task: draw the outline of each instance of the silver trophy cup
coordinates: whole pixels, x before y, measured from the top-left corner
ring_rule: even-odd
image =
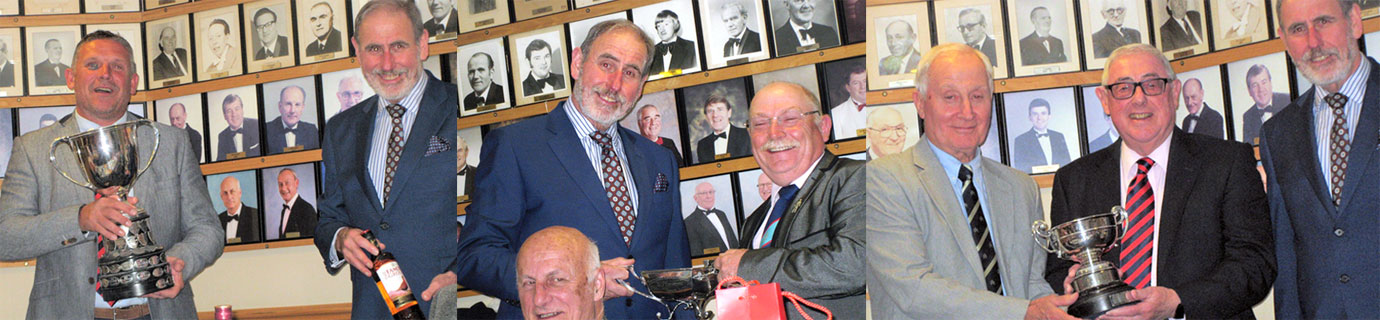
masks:
[[[718,270],[713,265],[713,260],[708,260],[702,266],[686,268],[652,270],[642,272],[640,276],[632,270],[632,266],[628,267],[631,276],[641,281],[647,288],[649,293],[638,291],[626,282],[620,280],[619,283],[629,290],[639,295],[658,302],[665,306],[668,311],[662,319],[671,319],[675,311],[683,308],[694,310],[696,317],[701,320],[710,320],[714,318],[714,313],[707,309],[708,302],[714,298],[718,281]],[[659,311],[658,316],[662,317]]]
[[[1124,233],[1123,223],[1127,214],[1120,206],[1114,206],[1109,213],[1088,216],[1063,223],[1052,228],[1043,220],[1034,222],[1032,229],[1037,243],[1048,252],[1056,254],[1059,258],[1082,262],[1081,266],[1074,276],[1071,284],[1075,292],[1079,292],[1079,297],[1067,310],[1070,315],[1086,319],[1097,317],[1110,310],[1138,302],[1125,299],[1125,292],[1135,289],[1121,280],[1118,269],[1112,262],[1105,261],[1102,256],[1108,248],[1118,244]]]
[[[137,120],[122,124],[105,127],[55,139],[50,148],[50,161],[62,176],[76,184],[96,192],[115,186],[114,200],[125,201],[136,179],[147,170],[159,148],[157,128],[148,120]],[[148,215],[144,209],[137,207],[137,212],[129,218],[132,222],[120,227],[126,232],[121,238],[103,238],[100,245],[104,253],[98,260],[100,285],[99,292],[103,299],[111,301],[140,296],[172,287],[174,283],[164,252],[164,248],[156,244],[149,226]],[[85,176],[87,182],[81,182],[71,177],[57,165],[57,149],[60,144],[68,144]],[[154,129],[154,149],[145,163],[143,171],[138,169],[137,130],[139,126],[148,126]]]

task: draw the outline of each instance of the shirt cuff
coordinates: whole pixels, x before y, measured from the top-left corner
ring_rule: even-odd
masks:
[[[341,227],[336,230],[333,236],[331,248],[329,256],[330,267],[333,269],[341,267],[347,262],[339,258],[339,252],[336,246],[338,236],[340,230],[345,229],[345,227]]]

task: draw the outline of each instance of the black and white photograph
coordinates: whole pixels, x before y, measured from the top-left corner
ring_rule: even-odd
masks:
[[[568,0],[514,0],[508,2],[513,5],[513,14],[516,18],[516,22],[567,11],[570,9]]]
[[[294,57],[295,45],[290,4],[288,0],[269,0],[245,3],[242,8],[242,16],[247,20],[243,29],[246,36],[246,53],[248,72],[256,72],[281,68],[295,65]]]
[[[1001,4],[996,0],[982,0],[978,1],[950,2],[936,2],[934,7],[936,20],[935,24],[940,43],[950,42],[963,43],[981,52],[987,57],[993,68],[994,78],[1006,78],[1008,69],[1007,56],[1007,45],[1004,40],[1006,31],[1002,14]]]
[[[127,12],[133,12],[140,11],[140,0],[85,0],[85,13]]]
[[[1008,16],[1008,24],[1014,27],[1012,36],[1014,72],[1016,76],[1025,76],[1075,71],[1079,70],[1081,57],[1078,53],[1077,31],[1075,20],[1076,15],[1072,0],[1006,0],[1007,8],[1012,11]]]
[[[1216,39],[1215,48],[1219,50],[1243,45],[1269,39],[1270,33],[1269,26],[1266,22],[1266,0],[1214,0],[1212,6],[1213,16],[1212,25]]]
[[[197,80],[204,81],[243,74],[244,67],[243,58],[243,51],[240,47],[242,40],[239,11],[236,7],[231,6],[198,12],[193,14],[197,32]]]
[[[501,25],[511,22],[509,15],[511,2],[507,1],[493,0],[458,0],[457,7],[461,22],[458,26],[458,32],[463,33]]]
[[[1223,91],[1222,71],[1220,66],[1212,66],[1205,68],[1176,74],[1181,84],[1182,107],[1177,110],[1175,118],[1179,128],[1185,132],[1208,135],[1220,139],[1225,139],[1226,135],[1224,118],[1225,106],[1225,99]]]
[[[874,159],[898,153],[915,144],[919,141],[922,130],[914,103],[897,103],[867,107],[867,129],[866,142],[868,159]]]
[[[21,37],[20,28],[0,28],[0,97],[17,96],[23,95],[23,91],[25,79],[22,73],[26,65],[23,59],[23,46],[20,41]]]
[[[264,125],[264,153],[268,155],[320,148],[320,128],[323,124],[318,116],[317,93],[314,76],[263,83],[264,119],[268,119]]]
[[[105,30],[120,36],[131,43],[132,55],[132,61],[134,64],[134,69],[140,77],[135,90],[141,91],[145,90],[145,81],[143,81],[146,74],[144,70],[144,49],[133,44],[142,38],[142,33],[143,27],[137,23],[123,23],[121,24],[109,24],[85,25],[85,33],[88,34],[98,30]],[[138,2],[133,3],[137,9]],[[0,87],[5,87],[1,83]]]
[[[704,32],[704,50],[707,62],[707,69],[713,69],[766,59],[770,57],[768,38],[764,33],[768,30],[765,20],[764,11],[760,1],[746,0],[707,0],[699,2],[700,21],[707,21],[702,25]]]
[[[264,202],[264,229],[265,240],[308,238],[312,237],[318,221],[318,211],[317,207],[318,191],[316,181],[315,163],[304,163],[293,165],[260,169]]]
[[[328,120],[338,113],[356,105],[375,94],[365,81],[362,72],[357,67],[343,70],[321,74],[321,78],[324,119]]]
[[[851,44],[865,41],[867,6],[865,0],[843,0],[838,2],[842,13],[840,18],[841,20],[843,40],[843,44]]]
[[[458,68],[456,81],[459,85],[459,92],[462,96],[461,101],[461,116],[465,116],[509,108],[511,104],[508,96],[511,86],[507,64],[507,58],[502,37],[474,43],[460,47],[457,51],[455,64]]]
[[[421,15],[423,22],[423,27],[427,32],[430,38],[430,42],[435,42],[450,39],[454,39],[458,33],[458,26],[460,23],[457,11],[455,0],[414,0]]]
[[[10,108],[0,109],[0,177],[4,177],[6,172],[13,147],[14,132],[13,113],[13,109]]]
[[[211,152],[214,161],[222,161],[262,155],[259,130],[260,122],[258,115],[258,99],[254,85],[207,92],[207,106],[209,123],[208,132],[211,138]]]
[[[759,91],[768,84],[775,82],[787,82],[796,84],[803,87],[817,98],[822,96],[819,89],[818,71],[815,64],[807,64],[807,65],[755,74],[750,76],[753,86],[754,92]],[[745,106],[744,111],[748,110]]]
[[[822,63],[823,75],[832,75],[823,77],[825,87],[821,91],[822,106],[827,109],[832,121],[833,139],[838,140],[848,139],[866,135],[866,111],[867,73],[865,67],[865,56]]]
[[[64,94],[73,92],[66,86],[65,73],[70,67],[75,47],[80,37],[80,26],[57,26],[53,27],[29,27],[25,28],[27,42],[29,50],[29,95]]]
[[[304,0],[296,2],[298,45],[302,63],[312,63],[340,58],[349,56],[350,47],[347,24],[349,13],[346,9],[344,0]]]
[[[54,107],[44,107],[22,108],[17,109],[18,118],[18,122],[17,126],[19,130],[18,135],[23,135],[28,133],[54,124],[75,111],[75,106],[56,106]]]
[[[189,95],[159,100],[155,104],[155,117],[157,121],[171,126],[180,130],[185,130],[193,153],[197,155],[200,164],[208,162],[205,150],[205,118],[203,110],[202,94]]]
[[[932,45],[928,4],[924,2],[913,2],[872,7],[867,13],[871,24],[871,32],[867,33],[867,65],[870,91],[914,86],[915,73],[924,54]]]
[[[570,55],[566,51],[565,37],[561,26],[551,27],[509,36],[509,43],[513,53],[510,58],[514,67],[513,80],[520,79],[520,90],[515,90],[516,104],[520,105],[569,96],[567,59]]]
[[[255,169],[228,173],[207,175],[206,180],[207,191],[211,196],[212,207],[217,213],[221,227],[225,230],[226,244],[234,244],[253,243],[261,241],[264,227],[264,216],[261,210],[258,188],[258,178]]]
[[[682,146],[680,125],[678,119],[678,112],[674,90],[667,90],[654,93],[644,94],[627,117],[620,121],[620,125],[638,132],[642,138],[645,138],[667,149],[675,155],[679,167],[688,163],[684,160]]]
[[[185,3],[191,2],[191,0],[144,0],[144,6],[145,10],[151,10],[176,4]]]
[[[1082,96],[1082,106],[1084,117],[1084,124],[1087,134],[1086,136],[1088,143],[1086,147],[1089,153],[1095,152],[1112,145],[1120,138],[1119,133],[1115,128],[1110,117],[1103,108],[1101,102],[1096,94],[1096,89],[1101,85],[1094,84],[1080,87],[1079,89]]]
[[[75,14],[80,13],[81,8],[79,0],[23,0],[24,15],[28,16],[39,15],[66,14]]]
[[[1007,93],[1003,94],[1006,135],[1009,139],[1008,151],[1011,156],[1011,167],[1029,173],[1037,174],[1054,172],[1060,167],[1083,155],[1079,141],[1078,117],[1074,95],[1074,88],[1054,88],[1050,89]]]
[[[753,153],[747,125],[750,98],[748,93],[747,78],[736,78],[698,85],[681,89],[681,115],[685,122],[687,138],[686,143],[691,145],[690,154],[686,156],[688,164],[706,163],[719,160],[749,156]]]
[[[773,31],[774,46],[777,57],[835,47],[841,44],[838,27],[838,22],[833,1],[821,0],[769,0],[770,26]]]
[[[618,19],[623,19],[632,20],[628,11],[621,11],[605,15],[567,23],[568,29],[568,33],[570,37],[570,47],[574,48],[579,47],[585,41],[589,31],[593,26],[601,22]]]
[[[995,112],[996,109],[994,101],[993,111],[994,110],[989,126],[988,135],[983,145],[979,147],[980,152],[983,157],[988,158],[994,161],[1005,163],[1002,156],[1003,146],[999,136],[998,117]]]
[[[145,23],[145,43],[148,61],[149,77],[149,89],[155,89],[189,83],[193,81],[193,69],[190,45],[191,34],[190,21],[186,15],[179,15]]]
[[[1360,6],[1361,10],[1361,14],[1363,18],[1368,18],[1378,16],[1380,16],[1380,1],[1372,0],[1354,0]]]
[[[1285,52],[1276,53],[1227,63],[1229,77],[1223,81],[1228,83],[1232,108],[1232,116],[1236,141],[1256,144],[1262,124],[1286,108],[1291,101],[1289,79]]]
[[[653,61],[645,72],[649,81],[671,77],[700,70],[699,41],[693,3],[689,1],[669,1],[632,9],[633,21],[647,33],[655,43],[653,52],[648,53]]]
[[[1090,70],[1103,68],[1106,59],[1114,49],[1132,43],[1140,43],[1151,44],[1150,37],[1147,27],[1146,10],[1144,1],[1126,0],[1094,0],[1080,2],[1082,11],[1082,29],[1083,44],[1092,48],[1083,50],[1086,68]]]
[[[691,256],[694,257],[718,254],[738,247],[738,221],[743,220],[734,206],[734,192],[731,175],[726,174],[710,177],[681,181],[680,188],[682,202],[681,207],[687,237],[689,241]]]
[[[1152,0],[1151,7],[1157,31],[1158,42],[1159,47],[1168,59],[1176,59],[1208,52],[1209,48],[1209,35],[1207,29],[1207,19],[1204,0]]]
[[[469,201],[475,186],[475,176],[477,167],[480,163],[480,151],[482,148],[482,129],[479,127],[470,127],[457,130],[457,158],[456,179],[457,203]]]
[[[738,200],[743,212],[742,216],[745,220],[749,217],[761,206],[770,201],[771,197],[779,191],[780,187],[775,186],[768,176],[764,175],[760,169],[739,172],[735,174],[738,182]],[[753,232],[752,234],[760,235],[763,232]]]
[[[574,0],[576,8],[582,8],[602,3],[610,2],[614,0]]]

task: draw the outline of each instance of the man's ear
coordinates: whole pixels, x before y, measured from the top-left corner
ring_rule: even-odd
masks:
[[[594,276],[593,286],[594,294],[595,302],[600,303],[605,300],[605,295],[608,293],[605,286],[606,280],[604,273],[600,271],[595,271]]]

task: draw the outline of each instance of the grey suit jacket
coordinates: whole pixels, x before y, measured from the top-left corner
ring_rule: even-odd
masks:
[[[30,319],[93,319],[97,243],[94,234],[84,236],[77,223],[80,207],[93,199],[93,192],[65,180],[49,163],[49,145],[55,138],[78,133],[77,119],[69,115],[53,125],[16,138],[8,172],[0,196],[0,260],[38,259],[26,317]],[[140,199],[138,206],[151,214],[150,225],[157,244],[166,247],[166,255],[184,260],[183,279],[187,284],[174,299],[149,299],[152,317],[156,319],[189,319],[197,318],[190,281],[222,254],[224,235],[211,205],[196,157],[191,151],[185,131],[160,123],[154,123],[161,134],[161,145],[148,171],[135,182],[131,195]],[[72,151],[59,149],[57,156],[58,168],[72,175],[80,175]],[[150,128],[140,128],[137,146],[143,160],[153,149],[154,137]],[[136,119],[135,115],[129,114],[126,119]]]
[[[1028,300],[1053,293],[1043,277],[1046,253],[1037,247],[1029,230],[1032,222],[1043,217],[1037,185],[1024,173],[983,157],[981,166],[989,208],[985,208],[994,239],[1003,282],[1009,296],[997,295],[986,290],[978,255],[962,205],[950,186],[949,181],[926,136],[903,153],[872,160],[867,167],[867,197],[868,277],[874,319],[1019,319],[1025,314]]]

